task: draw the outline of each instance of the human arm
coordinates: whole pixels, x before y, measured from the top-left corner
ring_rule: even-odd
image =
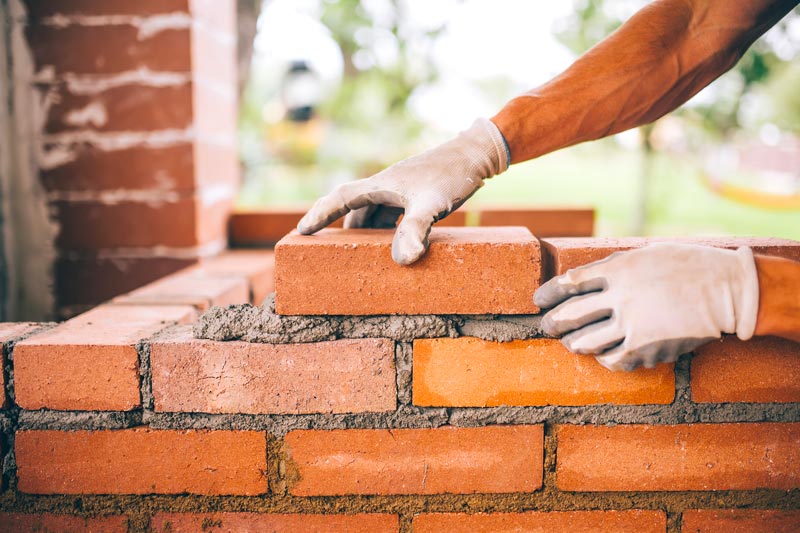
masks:
[[[616,31],[587,52],[556,78],[510,101],[492,120],[498,127],[509,145],[512,164],[534,158],[552,151],[586,141],[600,138],[651,122],[678,107],[734,65],[750,45],[797,4],[797,0],[748,0],[744,1],[706,0],[656,0],[639,11]]]
[[[400,214],[405,216],[396,230],[391,256],[400,264],[412,264],[426,252],[431,225],[461,205],[489,178],[506,170],[510,163],[523,161],[570,145],[612,134],[653,120],[679,106],[736,62],[746,47],[797,4],[795,0],[656,0],[632,17],[621,28],[584,55],[557,78],[509,102],[491,121],[481,119],[454,140],[390,167],[370,178],[342,185],[318,201],[298,224],[299,233],[312,234],[350,211],[344,227],[393,227]]]
[[[549,334],[561,337],[565,346],[576,353],[595,355],[600,363],[612,370],[631,370],[639,366],[652,367],[659,363],[675,361],[678,356],[726,333],[735,334],[744,341],[755,335],[773,334],[800,341],[800,263],[774,257],[756,256],[746,247],[734,251],[694,245],[662,243],[627,252],[619,252],[606,259],[573,269],[547,282],[535,293],[535,302],[543,308],[552,308],[543,318],[543,328]]]

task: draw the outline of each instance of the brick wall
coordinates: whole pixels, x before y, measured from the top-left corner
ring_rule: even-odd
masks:
[[[50,239],[55,251],[52,268],[55,316],[69,316],[184,267],[226,248],[227,218],[238,181],[239,168],[235,146],[237,95],[235,1],[231,0],[106,1],[14,0],[13,23],[22,37],[14,82],[30,90],[36,103],[36,114],[23,119],[33,123],[29,149],[52,223]]]
[[[433,231],[430,253],[417,266],[403,269],[403,284],[388,279],[400,275],[389,254],[390,233],[328,230],[315,237],[287,237],[274,251],[234,251],[181,272],[61,324],[8,324],[1,326],[6,402],[1,413],[5,459],[0,530],[153,531],[497,531],[796,531],[800,516],[800,347],[772,337],[743,343],[730,336],[672,364],[620,374],[604,370],[592,358],[572,355],[558,341],[542,337],[534,310],[518,302],[520,291],[528,297],[545,276],[538,266],[590,260],[618,248],[641,246],[644,240],[536,239],[520,228],[443,228]],[[764,253],[799,259],[800,243],[791,240],[707,240],[710,245],[733,247],[745,242]],[[447,312],[418,307],[428,296],[412,289],[434,277]],[[446,276],[463,263],[491,293],[466,293],[461,275]],[[326,265],[313,294],[298,295],[295,281],[319,272]],[[275,270],[277,296],[256,307],[272,289]],[[393,312],[432,313],[383,315],[388,299]]]

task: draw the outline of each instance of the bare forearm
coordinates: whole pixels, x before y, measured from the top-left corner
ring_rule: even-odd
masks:
[[[508,142],[513,163],[527,160],[570,145],[599,138],[650,122],[675,109],[734,65],[749,45],[797,4],[796,0],[752,0],[732,2],[724,0],[656,0],[640,11],[613,34],[583,55],[566,71],[549,82],[511,101],[492,119]]]
[[[800,263],[781,258],[765,256],[756,256],[756,263],[759,281],[759,308],[755,335],[775,335],[791,339],[800,342]]]

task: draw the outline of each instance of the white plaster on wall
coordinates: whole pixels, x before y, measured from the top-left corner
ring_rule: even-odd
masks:
[[[101,127],[107,123],[108,117],[105,105],[99,101],[93,101],[84,107],[79,109],[72,110],[66,113],[63,119],[65,123],[73,126],[82,127],[88,126]]]
[[[4,148],[8,162],[0,178],[3,194],[5,221],[3,228],[8,262],[9,299],[7,303],[8,320],[47,320],[52,316],[54,305],[52,268],[55,258],[54,239],[58,229],[49,217],[46,195],[38,177],[39,142],[49,103],[47,96],[29,85],[34,69],[30,49],[27,44],[22,23],[17,20],[17,13],[25,13],[21,0],[3,0],[10,10],[2,9],[2,26],[3,48],[9,47],[11,62],[0,72],[9,90],[10,104],[3,119]]]

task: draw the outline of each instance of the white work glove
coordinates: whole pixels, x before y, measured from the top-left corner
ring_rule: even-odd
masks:
[[[603,260],[570,270],[542,285],[535,293],[534,302],[543,309],[557,306],[544,316],[542,326],[546,333],[555,336],[563,335],[562,342],[570,351],[580,354],[595,354],[600,364],[611,370],[632,370],[642,365],[649,368],[661,362],[673,362],[680,356],[711,340],[720,338],[722,333],[736,333],[742,341],[751,338],[755,329],[759,298],[758,278],[752,251],[747,246],[734,251],[694,245],[662,243],[627,252],[618,252]]]
[[[504,138],[496,126],[488,119],[477,119],[469,129],[462,132],[454,139],[437,147],[397,163],[371,177],[341,185],[325,196],[319,199],[298,224],[298,231],[303,234],[312,234],[347,213],[353,211],[345,220],[345,227],[374,227],[393,228],[399,216],[404,215],[397,228],[392,245],[392,257],[398,264],[407,265],[418,260],[428,248],[428,237],[432,224],[456,209],[484,184],[484,180],[505,171],[509,164]]]

